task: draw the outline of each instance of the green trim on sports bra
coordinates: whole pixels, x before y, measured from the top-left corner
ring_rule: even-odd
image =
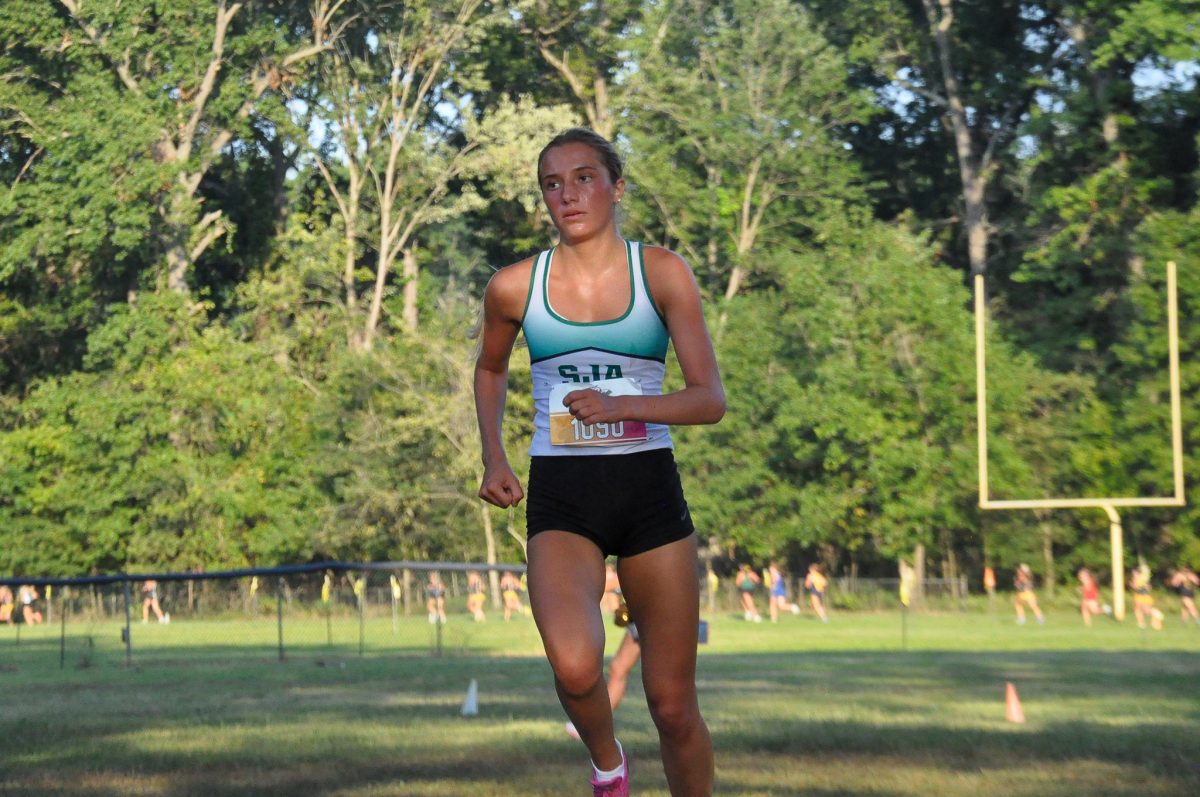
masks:
[[[580,327],[589,327],[600,326],[618,323],[628,317],[633,310],[636,303],[636,289],[633,270],[632,248],[629,241],[625,240],[626,255],[629,280],[629,301],[626,309],[620,316],[612,319],[590,322],[580,322],[572,321],[561,316],[555,311],[550,302],[549,291],[549,281],[554,255],[557,247],[552,248],[546,262],[546,266],[542,278],[544,307],[551,318],[568,325]]]

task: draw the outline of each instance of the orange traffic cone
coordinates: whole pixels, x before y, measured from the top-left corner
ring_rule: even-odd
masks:
[[[1021,704],[1014,684],[1010,682],[1006,682],[1006,720],[1015,723],[1025,723],[1025,718]]]

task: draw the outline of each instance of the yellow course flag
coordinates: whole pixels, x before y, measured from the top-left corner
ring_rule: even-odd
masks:
[[[400,581],[396,577],[395,575],[391,575],[390,578],[391,587],[393,598],[398,601],[402,596],[402,589]]]
[[[259,580],[257,576],[253,576],[251,580],[250,587],[250,593],[252,596],[256,594],[258,590],[259,584]]]
[[[331,591],[331,575],[327,572],[325,575],[323,585],[321,591],[321,599],[322,603],[328,604],[330,599]]]
[[[361,577],[353,582],[353,588],[354,594],[361,599],[365,589],[365,577]]]

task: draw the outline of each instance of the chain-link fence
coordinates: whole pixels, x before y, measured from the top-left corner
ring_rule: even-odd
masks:
[[[502,609],[500,581],[505,572],[518,579],[526,569],[521,565],[396,562],[363,564],[327,563],[294,567],[203,573],[128,574],[74,579],[0,580],[11,596],[9,622],[0,624],[0,671],[29,665],[85,668],[94,666],[209,661],[234,663],[309,656],[322,657],[383,654],[441,655],[446,617],[462,614],[468,616],[468,572],[479,572],[482,586],[475,586],[476,600],[488,607]],[[428,599],[442,597],[432,616],[427,609]],[[523,586],[516,580],[509,585],[522,602]],[[430,574],[437,573],[437,583],[431,585]]]
[[[87,668],[97,666],[199,663],[247,663],[310,657],[316,659],[378,655],[442,655],[443,645],[460,646],[452,632],[477,611],[499,616],[524,610],[523,565],[408,562],[356,564],[338,562],[278,568],[202,573],[125,574],[74,579],[0,580],[0,591],[7,587],[12,600],[9,624],[0,623],[0,671],[31,667]],[[882,611],[899,609],[898,579],[836,577],[829,582],[824,605],[835,611]],[[965,580],[925,579],[913,609],[966,610],[967,591]],[[741,614],[740,596],[733,578],[701,579],[701,606],[709,612]],[[805,611],[809,609],[802,578],[788,578],[788,596]],[[769,590],[761,586],[753,598],[765,611]],[[468,586],[471,571],[478,574],[474,587]],[[444,638],[447,620],[451,623],[452,636]]]
[[[850,611],[874,611],[899,610],[899,578],[836,577],[830,579],[825,596],[826,609]],[[966,577],[956,579],[926,578],[915,591],[913,608],[943,611],[964,611],[968,609],[968,589]],[[705,589],[702,601],[714,611],[740,614],[742,610],[735,578],[720,578],[710,596],[709,589]],[[809,605],[803,578],[785,577],[788,599],[797,603],[805,610]],[[760,610],[765,610],[770,588],[765,585],[758,586],[753,595]]]

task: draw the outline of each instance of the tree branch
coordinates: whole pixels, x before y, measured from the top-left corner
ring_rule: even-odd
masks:
[[[221,210],[215,210],[208,213],[194,226],[194,230],[198,232],[204,230],[223,215]]]
[[[933,104],[943,109],[948,109],[949,105],[945,98],[929,90],[919,86],[906,79],[893,74],[891,79],[905,89],[929,101]]]
[[[315,164],[325,180],[333,196],[343,218],[349,219],[349,211],[337,186],[332,175],[324,164],[323,159],[318,155],[314,159]]]
[[[107,44],[106,38],[90,23],[81,18],[78,0],[59,0],[74,21],[78,24],[94,45],[102,47]],[[128,50],[123,62],[115,67],[119,77],[128,90],[141,97],[142,91],[130,72],[128,68]]]
[[[35,159],[44,152],[44,147],[39,146],[30,156],[24,164],[9,188],[10,193],[14,190]]]
[[[189,262],[194,263],[207,248],[215,241],[226,233],[226,228],[222,225],[216,225],[189,251]],[[217,211],[215,213],[219,216],[221,212]]]

